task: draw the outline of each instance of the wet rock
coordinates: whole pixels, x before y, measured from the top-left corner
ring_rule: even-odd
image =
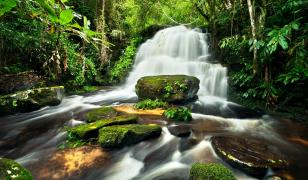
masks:
[[[188,137],[191,133],[191,128],[189,126],[185,125],[171,125],[167,127],[170,133],[175,136],[180,137]]]
[[[113,108],[111,107],[103,107],[101,108],[89,111],[86,115],[86,121],[90,123],[90,122],[94,122],[98,120],[110,118],[116,117],[116,116],[120,114]]]
[[[153,151],[148,152],[144,158],[141,158],[141,160],[143,159],[144,166],[143,168],[144,172],[149,171],[156,167],[159,164],[164,164],[171,161],[172,158],[174,154],[175,151],[176,153],[177,145],[177,141],[176,139],[172,139],[160,147],[156,149],[149,149]],[[139,156],[143,153],[137,152],[136,155],[137,158]]]
[[[4,74],[0,75],[0,94],[9,94],[13,93],[17,91],[21,91],[34,88],[45,84],[44,80],[39,76],[33,72],[31,71],[27,71],[29,72],[24,72],[16,74]]]
[[[160,136],[162,129],[160,126],[156,125],[139,125],[135,124],[137,125],[123,125],[104,127],[99,130],[99,138],[98,142],[100,143],[102,147],[107,148],[119,148],[140,142],[147,139],[158,137]]]
[[[103,119],[98,121],[87,124],[83,124],[78,126],[67,129],[67,131],[75,135],[80,138],[86,139],[91,138],[95,138],[98,136],[98,132],[100,128],[108,126],[116,125],[131,124],[137,123],[137,119],[139,119],[135,116],[131,116],[123,115],[124,116],[119,116],[112,118],[107,119]]]
[[[233,174],[229,169],[222,165],[217,163],[197,163],[193,164],[191,169],[190,172],[190,179],[193,180],[209,179],[212,180],[236,180],[236,179]]]
[[[179,151],[182,152],[190,149],[194,146],[198,144],[201,141],[195,138],[182,138],[179,143]]]
[[[265,144],[264,140],[258,139],[247,138],[232,136],[217,136],[212,138],[212,144],[214,149],[218,156],[231,165],[239,169],[252,176],[260,178],[265,176],[268,168],[277,169],[285,168],[289,164],[279,153],[275,151],[275,149],[270,147],[269,145]]]
[[[30,172],[26,169],[14,161],[9,159],[1,158],[0,159],[0,179],[17,179],[28,180],[32,180],[33,178]]]
[[[3,96],[0,96],[0,116],[2,115],[6,115],[15,113],[20,112],[28,112],[32,111],[37,110],[45,106],[54,106],[60,104],[62,99],[62,96],[64,92],[64,87],[62,86],[57,86],[55,87],[49,87],[33,89]]]
[[[143,77],[139,79],[135,87],[136,93],[140,99],[158,99],[169,102],[183,102],[192,100],[196,98],[199,87],[199,81],[196,77],[183,75],[162,75],[158,76],[149,76]]]
[[[97,146],[84,146],[79,148],[67,149],[61,150],[51,154],[47,155],[47,157],[31,165],[30,165],[29,169],[33,172],[35,179],[46,180],[55,179],[53,180],[74,179],[82,179],[81,177],[89,172],[93,169],[101,168],[109,164],[110,154],[102,149],[101,147]]]

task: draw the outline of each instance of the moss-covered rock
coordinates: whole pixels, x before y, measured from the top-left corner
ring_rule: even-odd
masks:
[[[86,114],[86,121],[89,122],[94,122],[98,120],[110,118],[116,117],[116,116],[120,114],[113,108],[111,107],[103,107],[101,108],[90,111]]]
[[[72,128],[67,129],[67,131],[80,138],[86,139],[89,138],[96,138],[98,135],[98,130],[103,127],[115,125],[132,124],[137,123],[137,117],[135,116],[130,116],[122,115],[124,116],[119,116],[111,118],[101,120],[87,124],[83,124]]]
[[[133,144],[140,142],[147,139],[152,138],[159,137],[161,133],[162,130],[160,126],[156,125],[119,125],[117,126],[112,126],[101,128],[99,131],[99,138],[98,142],[100,143],[102,147],[107,148],[119,148]]]
[[[258,139],[246,137],[230,136],[216,136],[211,138],[213,147],[218,156],[220,157],[229,164],[234,167],[241,170],[246,173],[257,178],[261,178],[265,176],[269,168],[274,169],[282,169],[287,167],[289,163],[277,150],[277,148],[271,146],[262,139]]]
[[[30,172],[23,167],[19,164],[12,160],[3,158],[0,158],[0,179],[4,179],[6,180],[13,179],[28,180],[32,180],[33,178]]]
[[[194,164],[193,164],[191,169],[190,172],[190,179],[193,180],[236,180],[236,179],[233,174],[229,169],[224,166],[220,164],[214,163],[196,163]]]
[[[197,93],[199,89],[199,79],[195,77],[191,76],[181,75],[161,75],[159,76],[149,76],[143,77],[139,79],[135,87],[136,93],[140,99],[158,99],[169,102],[179,102],[188,101],[193,99],[197,97]]]
[[[64,92],[64,87],[62,86],[58,86],[54,87],[49,87],[33,89],[25,91],[21,91],[16,93],[3,96],[0,96],[0,116],[2,115],[6,115],[15,113],[20,112],[28,112],[40,109],[41,107],[48,106],[54,106],[60,104],[62,99],[62,96]]]

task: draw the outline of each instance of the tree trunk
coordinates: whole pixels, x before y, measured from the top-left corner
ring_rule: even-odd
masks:
[[[105,30],[106,26],[105,14],[106,8],[105,10],[106,4],[106,0],[101,0],[101,10],[100,15],[98,19],[98,31],[102,34],[101,38],[102,42],[107,42],[107,39]],[[108,48],[102,43],[100,51],[100,53],[101,67],[108,63],[109,59],[109,57]]]
[[[210,25],[211,33],[212,34],[211,37],[211,48],[212,46],[211,50],[213,55],[215,56],[215,52],[218,48],[218,44],[216,34],[217,34],[216,30],[217,32],[216,25],[216,0],[210,0],[209,2],[208,0],[210,12],[210,23],[209,21]]]
[[[254,76],[257,74],[258,70],[257,53],[257,48],[255,43],[257,39],[256,38],[256,29],[254,13],[253,8],[251,1],[252,0],[247,0],[248,7],[250,19],[252,35],[253,43],[253,72]]]

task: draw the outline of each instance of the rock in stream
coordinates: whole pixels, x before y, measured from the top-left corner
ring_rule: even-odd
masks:
[[[264,140],[259,139],[255,139],[247,137],[227,136],[216,136],[211,138],[213,147],[218,156],[228,163],[232,166],[241,170],[248,174],[258,178],[261,178],[265,176],[269,168],[276,169],[281,169],[287,167],[289,163],[285,159],[282,155],[273,148],[271,148],[268,144],[264,142]]]

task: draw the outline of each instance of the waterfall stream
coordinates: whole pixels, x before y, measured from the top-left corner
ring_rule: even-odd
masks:
[[[219,64],[212,64],[208,62],[210,55],[208,51],[207,34],[201,32],[197,29],[189,29],[183,26],[176,26],[161,30],[151,39],[142,44],[138,50],[133,68],[127,79],[125,84],[118,89],[109,93],[86,98],[85,102],[93,103],[112,99],[123,100],[136,97],[135,90],[135,85],[139,78],[150,75],[166,75],[183,74],[197,77],[200,81],[200,89],[198,93],[199,99],[202,103],[207,103],[211,99],[221,99],[221,101],[226,100],[227,96],[227,69]],[[205,102],[204,99],[208,99]]]
[[[255,179],[232,167],[222,161],[216,154],[211,144],[210,138],[218,134],[236,134],[240,136],[248,136],[252,138],[261,137],[269,140],[274,143],[276,149],[281,149],[299,164],[306,164],[308,155],[302,160],[301,156],[307,155],[307,149],[293,145],[283,138],[299,134],[299,127],[289,123],[279,122],[267,116],[259,117],[251,116],[249,111],[233,103],[227,101],[227,68],[219,64],[214,64],[209,61],[210,55],[208,51],[209,46],[207,42],[208,35],[197,29],[192,29],[182,26],[175,26],[158,31],[153,38],[148,40],[139,47],[133,68],[124,85],[112,90],[101,91],[87,96],[71,96],[64,98],[60,106],[49,107],[33,112],[3,117],[0,117],[0,156],[11,158],[16,160],[27,168],[29,168],[36,178],[40,179],[38,173],[46,175],[52,164],[46,164],[46,157],[57,152],[57,146],[64,141],[66,134],[63,130],[63,126],[75,126],[84,122],[84,115],[87,111],[97,108],[101,105],[118,105],[136,101],[137,97],[134,90],[135,84],[140,77],[150,75],[163,75],[182,74],[194,76],[200,79],[200,89],[198,93],[199,100],[192,104],[193,116],[194,120],[191,125],[196,129],[188,139],[179,138],[170,134],[165,126],[160,138],[144,142],[118,150],[109,151],[109,163],[104,166],[95,166],[91,169],[87,169],[82,176],[71,177],[67,179],[106,179],[110,180],[127,179],[188,179],[191,164],[195,162],[218,162],[223,163],[233,171],[238,179]],[[93,158],[91,162],[95,164],[97,159]],[[95,151],[93,156],[97,155],[99,151]],[[287,127],[290,131],[283,131]]]

